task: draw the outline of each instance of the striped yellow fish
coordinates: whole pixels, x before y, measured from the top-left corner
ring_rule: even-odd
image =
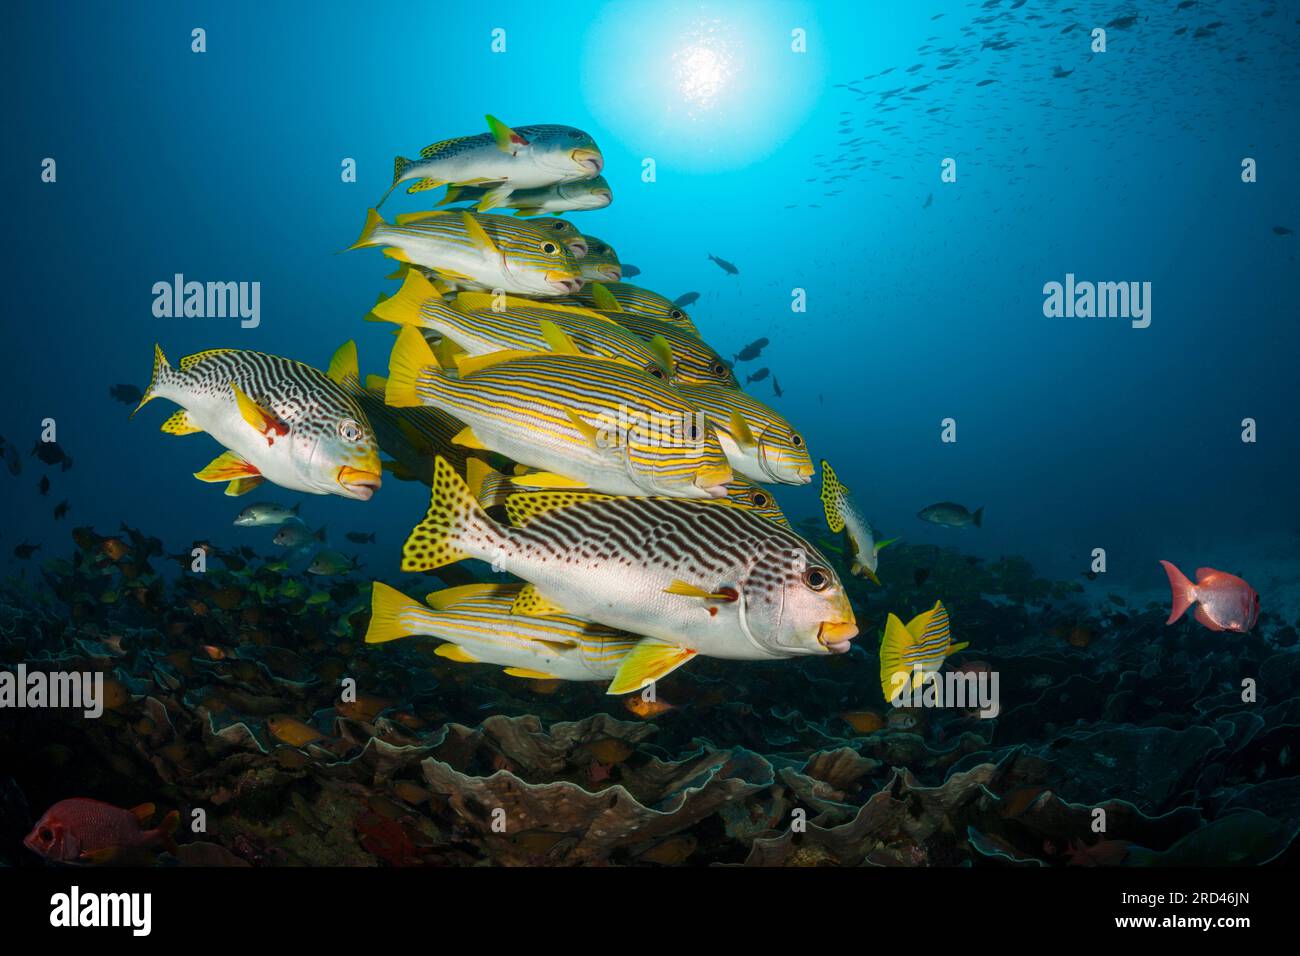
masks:
[[[657,378],[666,379],[671,356],[665,342],[656,349],[627,329],[589,310],[485,293],[462,293],[447,302],[418,270],[409,270],[398,293],[376,305],[371,315],[381,320],[432,330],[457,344],[468,356],[481,356],[504,350],[534,351],[570,351],[620,360]]]
[[[755,481],[797,485],[809,483],[815,471],[804,440],[783,416],[737,389],[708,385],[679,385],[676,389],[688,402],[703,411],[716,430],[728,459],[735,471]]]
[[[581,130],[561,125],[534,125],[511,128],[489,114],[486,119],[490,132],[440,141],[424,148],[419,159],[395,157],[393,182],[379,202],[379,206],[400,183],[415,180],[407,192],[413,193],[448,185],[468,185],[488,187],[488,192],[479,199],[478,208],[482,211],[504,204],[515,190],[545,187],[558,183],[591,179],[602,172],[604,161],[599,149],[591,137]]]
[[[437,408],[425,406],[398,408],[387,405],[384,400],[386,380],[378,376],[369,376],[365,387],[359,387],[353,382],[345,383],[345,387],[361,405],[374,429],[380,450],[392,459],[383,461],[383,470],[399,480],[418,481],[426,485],[432,484],[433,459],[439,455],[447,458],[460,473],[464,474],[468,458],[478,454],[454,443],[453,439],[464,428],[464,424]]]
[[[508,197],[496,203],[499,207],[512,208],[517,216],[536,216],[563,212],[601,209],[611,205],[613,191],[603,176],[596,176],[590,179],[562,183],[537,188],[513,190]],[[485,187],[464,186],[450,186],[441,204],[463,201],[484,202],[491,190]]]
[[[696,335],[668,322],[632,313],[593,310],[598,314],[619,324],[648,342],[661,340],[667,344],[672,356],[672,382],[682,384],[719,385],[740,388],[732,370],[716,351]]]
[[[920,687],[926,674],[937,673],[947,657],[967,647],[969,643],[951,644],[948,612],[939,600],[933,608],[916,616],[905,627],[896,615],[889,613],[880,651],[880,670],[882,690],[886,700],[895,700],[910,681],[913,690]]]
[[[622,267],[616,251],[606,242],[590,234],[584,234],[588,250],[579,265],[584,279],[588,282],[615,283],[619,282],[622,276]]]
[[[391,357],[385,401],[394,406],[435,405],[467,424],[457,441],[470,447],[489,449],[543,472],[526,476],[533,487],[590,488],[616,494],[645,494],[705,498],[724,497],[732,475],[716,433],[673,388],[619,361],[577,354],[502,352],[462,361],[460,379],[449,377],[441,369],[421,333],[407,325],[401,331]]]
[[[349,249],[386,245],[385,254],[398,261],[427,268],[449,287],[554,297],[576,292],[583,284],[578,261],[552,230],[533,226],[530,221],[458,210],[432,214],[401,225],[387,223],[371,208],[359,239]]]
[[[425,605],[378,581],[372,584],[372,615],[365,638],[366,643],[381,643],[415,635],[433,637],[448,642],[437,649],[438,655],[456,662],[493,664],[504,668],[507,674],[526,678],[580,681],[610,680],[641,638],[567,615],[522,615],[511,610],[525,585],[488,583],[467,585],[430,593]]]
[[[797,534],[747,509],[722,501],[616,496],[567,491],[520,493],[506,499],[510,527],[493,520],[446,461],[437,459],[429,511],[404,544],[402,570],[414,572],[432,570],[466,558],[477,558],[528,581],[512,605],[516,614],[565,614],[644,636],[622,665],[610,692],[634,689],[674,669],[693,653],[725,658],[758,660],[847,652],[857,629],[852,609],[837,576],[824,556]]]
[[[156,345],[152,377],[134,414],[155,397],[169,399],[182,407],[162,424],[162,431],[178,436],[206,431],[227,450],[194,476],[204,482],[227,482],[227,495],[242,495],[266,480],[291,490],[368,500],[382,483],[376,438],[361,408],[334,378],[304,364],[278,356],[236,349],[213,349],[184,357],[175,369]],[[331,368],[344,367],[348,354],[355,369],[355,345],[349,343],[337,352]]]
[[[623,282],[608,283],[592,282],[569,296],[558,301],[583,307],[612,312],[625,312],[657,319],[672,324],[698,337],[698,330],[688,314],[670,300],[657,293]]]
[[[768,519],[788,528],[790,524],[773,495],[770,491],[739,476],[734,476],[728,487],[728,500],[735,504],[753,511]]]
[[[531,218],[529,225],[548,232],[555,238],[567,246],[576,259],[582,260],[588,253],[588,239],[582,235],[574,224],[562,218],[556,217]],[[428,211],[398,214],[394,219],[394,223],[399,226],[447,214],[447,210]]]

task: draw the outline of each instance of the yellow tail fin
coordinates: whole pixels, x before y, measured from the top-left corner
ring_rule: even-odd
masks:
[[[433,286],[425,276],[416,269],[409,269],[406,273],[402,285],[396,293],[375,305],[371,314],[383,321],[393,322],[400,325],[412,325],[421,326],[425,324],[421,319],[423,305],[431,299],[441,300]]]
[[[132,419],[143,406],[155,397],[154,390],[160,383],[160,378],[165,378],[171,368],[160,346],[156,343],[150,382],[144,392],[141,400],[131,414]]]
[[[365,643],[382,643],[410,636],[412,632],[402,620],[403,613],[418,606],[413,600],[401,592],[379,581],[374,581],[372,585],[372,600],[370,621],[365,637]]]
[[[509,540],[474,497],[465,482],[441,455],[435,459],[431,487],[431,502],[425,517],[413,530],[403,546],[402,570],[415,572],[435,569],[468,557],[498,560]]]
[[[388,378],[385,389],[385,403],[395,407],[413,407],[421,404],[416,389],[417,382],[428,368],[439,368],[439,363],[424,337],[416,327],[402,326],[390,357]]]
[[[373,233],[378,228],[386,224],[375,207],[368,210],[364,226],[357,241],[347,248],[350,250],[381,244],[381,240],[374,238]]]

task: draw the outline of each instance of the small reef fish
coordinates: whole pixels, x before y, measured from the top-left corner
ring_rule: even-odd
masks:
[[[512,128],[489,114],[485,118],[490,132],[444,140],[421,149],[420,159],[395,158],[393,182],[378,205],[401,183],[415,180],[406,192],[414,193],[446,185],[492,187],[479,201],[478,208],[483,211],[503,204],[516,189],[540,188],[560,183],[589,179],[601,174],[604,164],[603,156],[591,136],[576,128],[560,125],[535,125]]]
[[[142,397],[142,392],[137,386],[129,384],[119,384],[110,386],[109,393],[111,398],[116,401],[133,406],[137,404]]]
[[[873,528],[861,513],[847,488],[840,481],[826,460],[820,462],[822,474],[821,499],[827,524],[833,533],[845,532],[853,558],[850,574],[869,578],[874,584],[880,584],[877,574],[879,552],[897,538],[875,542]]]
[[[234,526],[247,527],[277,526],[299,517],[300,504],[295,505],[291,508],[272,502],[259,502],[244,508],[236,517],[233,522]]]
[[[770,369],[763,367],[747,377],[746,382],[747,385],[756,382],[765,380],[770,374]]]
[[[495,202],[495,207],[514,209],[517,216],[528,217],[574,211],[587,211],[605,208],[612,203],[612,189],[602,175],[590,179],[558,183],[548,186],[513,190],[505,198]],[[448,186],[447,194],[439,205],[467,200],[482,204],[494,190],[484,187]]]
[[[679,296],[673,300],[674,304],[683,308],[688,307],[700,299],[700,293],[694,291],[690,291]]]
[[[85,798],[72,798],[60,801],[47,810],[23,841],[26,847],[46,859],[59,862],[109,862],[115,851],[129,848],[161,845],[170,850],[176,849],[172,837],[179,822],[179,813],[172,810],[157,829],[145,829],[145,825],[155,814],[155,805],[147,803],[127,810],[96,800]]]
[[[306,570],[309,574],[325,576],[345,574],[357,568],[360,564],[355,557],[348,557],[337,551],[325,550],[316,555]]]
[[[293,519],[283,524],[272,540],[275,545],[293,550],[305,547],[315,542],[324,542],[326,538],[326,530],[324,526],[314,532],[298,519]]]
[[[265,479],[291,490],[369,500],[382,484],[377,444],[362,409],[331,377],[307,365],[277,356],[245,350],[215,349],[189,355],[174,369],[156,345],[151,381],[133,415],[154,398],[167,398],[182,407],[162,424],[161,431],[175,436],[206,432],[228,449],[195,475],[200,481],[228,482],[227,495],[245,494]],[[336,362],[350,351],[347,344],[336,353]],[[355,345],[350,350],[355,369]]]
[[[445,460],[437,460],[429,511],[408,537],[403,549],[403,571],[430,571],[469,557],[490,560],[496,568],[529,581],[512,603],[514,614],[567,614],[644,637],[620,667],[620,678],[609,687],[612,694],[635,690],[672,671],[694,655],[753,660],[845,653],[858,630],[846,593],[827,560],[810,542],[760,515],[724,501],[614,496],[565,491],[514,494],[505,500],[509,527],[492,519]]]
[[[427,607],[377,580],[372,586],[372,613],[365,643],[381,643],[419,634],[447,641],[435,651],[440,657],[462,663],[483,663],[503,667],[508,675],[539,680],[595,681],[615,679],[621,664],[642,638],[563,614],[520,615],[511,611],[525,584],[472,584],[430,593]]]
[[[654,347],[657,353],[663,350],[659,340],[666,344],[671,356],[671,376],[674,384],[698,384],[728,386],[738,389],[739,385],[732,370],[717,352],[695,334],[667,321],[631,313],[601,311],[595,313],[615,322]]]
[[[67,472],[73,465],[73,460],[57,442],[51,442],[37,440],[30,455],[38,458],[41,462],[49,466],[59,465],[61,471]]]
[[[950,637],[949,617],[946,608],[937,600],[933,608],[916,616],[905,627],[899,618],[891,612],[888,616],[880,650],[880,672],[882,691],[887,701],[894,701],[910,681],[912,689],[920,688],[926,674],[937,673],[947,657],[967,647],[969,643],[952,644]]]
[[[573,295],[584,286],[578,261],[568,246],[550,231],[527,220],[455,210],[426,214],[401,224],[385,222],[375,209],[370,209],[359,239],[348,249],[387,246],[385,254],[397,261],[428,268],[446,288],[547,296]]]
[[[739,352],[735,354],[733,361],[737,363],[756,359],[769,344],[769,339],[762,337],[748,344]]]
[[[710,253],[707,258],[716,264],[725,272],[730,275],[737,275],[740,271],[735,265]]]
[[[1245,580],[1231,574],[1206,567],[1197,568],[1195,584],[1169,561],[1160,560],[1168,577],[1172,595],[1171,613],[1166,623],[1171,626],[1195,603],[1194,618],[1211,631],[1245,633],[1252,630],[1257,621],[1260,609],[1259,595]]]
[[[466,423],[455,441],[469,448],[494,451],[542,472],[514,479],[533,487],[588,488],[613,494],[723,497],[732,473],[716,433],[697,417],[695,408],[668,385],[618,361],[579,354],[500,352],[460,363],[461,378],[446,376],[420,332],[410,326],[401,329],[391,357],[385,397],[388,404],[399,408],[425,404],[438,407]]]
[[[982,527],[983,505],[972,513],[964,506],[950,502],[940,502],[926,507],[919,512],[917,517],[930,523],[946,527],[958,528],[973,525],[977,527]]]
[[[593,282],[586,285],[575,295],[558,300],[565,303],[611,313],[628,313],[660,320],[676,326],[699,338],[699,333],[691,318],[682,308],[658,293],[625,282],[607,283]],[[629,274],[625,265],[624,276]]]

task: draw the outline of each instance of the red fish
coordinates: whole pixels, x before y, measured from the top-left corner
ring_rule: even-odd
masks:
[[[1193,603],[1197,605],[1194,616],[1202,625],[1216,632],[1229,631],[1241,633],[1249,632],[1256,623],[1260,609],[1259,596],[1247,582],[1231,574],[1206,567],[1197,568],[1195,585],[1171,563],[1161,560],[1162,565],[1168,576],[1172,593],[1172,606],[1167,625],[1175,623]]]
[[[67,862],[106,862],[119,848],[144,847],[161,844],[170,851],[176,847],[172,837],[179,821],[179,813],[173,810],[158,829],[146,830],[144,824],[155,814],[154,804],[143,804],[131,809],[124,809],[92,799],[73,798],[58,802],[45,813],[24,841],[24,846],[48,860]]]

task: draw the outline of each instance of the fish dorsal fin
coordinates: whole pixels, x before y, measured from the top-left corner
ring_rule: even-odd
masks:
[[[144,803],[131,808],[129,811],[141,825],[148,823],[154,815],[156,811],[156,806],[152,803]]]
[[[533,617],[556,615],[562,615],[567,613],[564,608],[541,595],[533,584],[529,583],[524,585],[516,596],[511,607],[511,613],[521,615]]]
[[[365,386],[367,390],[378,390],[381,392],[385,390],[387,383],[387,377],[375,374],[366,375],[365,382]]]
[[[513,494],[506,499],[505,505],[509,521],[516,526],[524,526],[538,516],[550,512],[591,502],[615,500],[615,496],[596,493],[566,490],[526,492]]]
[[[832,532],[837,533],[843,530],[845,526],[842,510],[843,497],[847,492],[826,460],[821,460],[822,478],[821,499],[827,524]]]
[[[420,156],[425,159],[431,159],[444,150],[460,142],[462,138],[453,138],[434,143],[427,146],[420,151]]]
[[[437,217],[449,215],[450,210],[431,210],[427,211],[402,213],[393,218],[394,225],[405,225],[413,222],[417,222]]]
[[[354,379],[360,379],[359,364],[357,348],[354,340],[348,340],[339,347],[333,355],[327,370],[328,377],[338,384],[342,384],[349,376]]]
[[[946,609],[940,601],[936,601],[934,606],[929,610],[918,615],[908,622],[906,628],[913,638],[914,643],[928,642],[940,636],[946,639],[949,633],[949,623]]]
[[[498,248],[480,222],[469,211],[462,211],[461,216],[467,232],[474,244],[484,251],[492,255],[500,255]]]
[[[501,350],[494,352],[473,356],[466,354],[458,355],[455,361],[461,377],[465,378],[485,369],[517,360],[545,356],[552,353],[522,350]]]
[[[499,149],[503,152],[512,154],[520,148],[531,145],[528,140],[491,114],[486,114],[485,119]]]
[[[647,637],[638,642],[623,659],[607,690],[607,694],[623,694],[637,691],[660,679],[691,660],[698,652],[682,646]]]
[[[205,359],[217,355],[236,351],[238,350],[227,348],[217,348],[202,351],[183,357],[180,361],[178,365],[179,370],[185,372],[190,371],[196,365]]]
[[[540,320],[539,325],[542,335],[552,352],[563,354],[583,354],[565,331],[553,322],[549,320]]]
[[[739,411],[733,408],[730,419],[730,429],[733,439],[739,444],[745,447],[755,447],[758,443],[746,420]]]
[[[429,593],[425,599],[426,605],[435,610],[445,610],[463,602],[477,598],[502,596],[511,592],[516,586],[502,583],[486,582],[448,588]]]
[[[590,286],[591,295],[598,309],[611,312],[624,312],[623,308],[614,295],[603,283],[593,282]]]

